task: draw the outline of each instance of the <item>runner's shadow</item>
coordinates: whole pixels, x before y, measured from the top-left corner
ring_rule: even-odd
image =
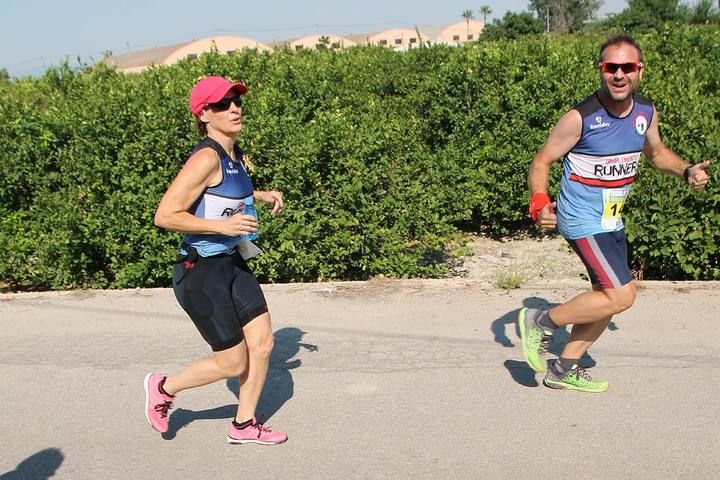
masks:
[[[0,475],[0,480],[23,480],[27,479],[40,480],[47,480],[54,476],[57,471],[64,460],[64,456],[61,450],[56,448],[47,448],[36,453],[24,460],[12,471]]]
[[[269,368],[264,388],[259,402],[257,419],[261,424],[277,412],[294,395],[294,383],[290,370],[297,368],[302,364],[300,359],[290,360],[298,353],[301,347],[313,352],[318,350],[317,346],[299,342],[306,332],[293,327],[286,327],[274,332],[274,346],[271,356]],[[195,411],[179,408],[170,415],[168,432],[162,434],[163,439],[172,440],[179,430],[198,420],[234,418],[237,411],[237,402],[223,406],[199,411]],[[239,392],[239,378],[231,378],[226,380],[227,387],[237,399]]]
[[[169,427],[168,432],[162,434],[162,438],[166,440],[170,440],[174,439],[178,431],[191,423],[199,420],[218,419],[225,419],[234,418],[237,410],[237,404],[233,403],[220,407],[210,409],[195,411],[179,408],[174,411],[169,417]]]
[[[286,327],[275,331],[274,336],[274,346],[271,356],[267,377],[258,405],[257,418],[260,423],[264,423],[274,415],[288,401],[294,396],[294,381],[290,370],[300,367],[303,361],[292,358],[300,352],[300,346],[311,352],[319,351],[317,346],[301,342],[303,336],[306,332],[294,327]],[[227,379],[227,386],[237,398],[239,392],[239,383],[237,378]]]
[[[521,349],[517,328],[516,319],[520,309],[514,309],[491,323],[491,330],[496,342],[507,348],[517,347]],[[524,361],[508,360],[503,363],[515,382],[528,387],[537,387],[538,383],[535,377],[535,373]],[[569,330],[565,327],[557,329],[548,350],[549,353],[558,357],[569,338]],[[523,307],[547,310],[559,304],[549,302],[542,298],[532,297],[523,300]],[[593,368],[597,362],[586,352],[580,360],[580,365],[584,368]],[[514,333],[516,341],[512,341],[508,334],[508,326]],[[618,328],[611,322],[610,329],[614,330]]]
[[[516,327],[516,319],[520,309],[518,308],[509,312],[492,322],[491,326],[491,330],[494,336],[494,340],[499,343],[504,347],[509,348],[517,346],[508,335],[506,326],[509,326],[514,333],[515,338],[519,341],[519,333]],[[548,309],[558,305],[541,298],[533,297],[523,300],[523,307],[539,309]]]
[[[569,338],[570,334],[567,328],[563,327],[557,329],[553,337],[553,339],[548,349],[549,353],[557,357],[559,357],[563,349]],[[579,363],[582,368],[590,368],[595,367],[597,363],[588,352],[586,352],[581,358]]]
[[[535,373],[524,361],[512,360],[505,360],[504,365],[511,375],[514,380],[521,385],[532,388],[540,386],[539,385],[535,377]]]

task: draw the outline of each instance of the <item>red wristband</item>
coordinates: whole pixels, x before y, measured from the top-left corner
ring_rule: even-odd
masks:
[[[537,222],[538,218],[538,213],[547,205],[551,203],[551,199],[546,193],[542,192],[537,192],[532,195],[529,207],[529,214],[533,221]]]

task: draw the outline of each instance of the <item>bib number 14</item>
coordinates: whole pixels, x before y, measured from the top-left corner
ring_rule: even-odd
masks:
[[[615,230],[621,221],[621,213],[625,203],[628,193],[628,189],[607,189],[603,191],[603,212],[601,221],[603,229],[608,230]]]

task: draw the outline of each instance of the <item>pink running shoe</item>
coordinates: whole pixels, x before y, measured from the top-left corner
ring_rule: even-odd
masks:
[[[274,445],[284,443],[288,438],[285,433],[278,431],[274,431],[258,423],[255,417],[253,417],[251,424],[241,429],[236,428],[231,421],[228,429],[227,442],[231,444],[240,444],[253,443],[265,445]]]
[[[145,407],[145,413],[148,423],[157,431],[161,433],[166,433],[169,427],[168,416],[168,410],[172,407],[172,403],[175,397],[164,394],[159,390],[159,385],[167,376],[157,373],[150,373],[145,377],[144,384],[146,394]]]

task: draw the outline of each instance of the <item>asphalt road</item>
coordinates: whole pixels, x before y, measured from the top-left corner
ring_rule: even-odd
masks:
[[[0,295],[0,479],[303,479],[720,479],[720,346],[720,283],[643,283],[636,306],[617,317],[584,361],[594,374],[610,379],[610,390],[603,394],[553,391],[542,386],[542,375],[534,375],[522,360],[512,320],[520,306],[541,306],[569,299],[584,284],[536,285],[507,293],[479,283],[453,281],[377,281],[362,283],[275,285],[265,287],[274,323],[276,346],[258,417],[289,434],[289,441],[281,446],[226,445],[225,430],[235,411],[237,381],[221,382],[180,394],[170,417],[170,432],[163,436],[150,429],[143,414],[143,378],[148,371],[172,372],[209,351],[167,289]]]

